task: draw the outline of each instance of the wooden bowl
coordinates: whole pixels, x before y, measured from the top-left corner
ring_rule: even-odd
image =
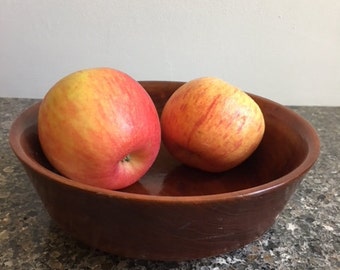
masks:
[[[266,130],[262,142],[252,156],[239,166],[224,173],[212,174],[193,169],[180,164],[171,157],[163,147],[151,170],[138,182],[124,190],[114,191],[97,188],[78,183],[62,176],[55,171],[47,161],[42,152],[37,135],[37,115],[40,103],[32,106],[22,113],[13,123],[10,133],[10,143],[14,152],[23,165],[33,185],[52,219],[64,230],[88,245],[113,254],[133,258],[174,261],[206,257],[225,253],[239,248],[259,237],[272,226],[277,216],[283,209],[303,177],[313,165],[319,154],[319,140],[315,131],[309,123],[288,108],[262,97],[251,95],[261,108],[265,116]],[[141,83],[150,94],[160,112],[167,99],[183,82],[146,81]]]

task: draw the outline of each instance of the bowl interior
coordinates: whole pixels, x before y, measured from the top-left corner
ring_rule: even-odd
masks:
[[[264,137],[256,151],[243,164],[223,173],[208,173],[182,165],[171,157],[163,146],[155,163],[145,176],[136,183],[119,192],[164,196],[189,196],[219,194],[247,189],[261,186],[285,177],[291,173],[302,174],[310,168],[318,156],[318,139],[312,127],[303,119],[287,108],[269,100],[257,96],[251,95],[261,108],[264,114],[266,126]],[[21,160],[39,171],[44,168],[59,174],[48,162],[41,149],[37,133],[37,115],[40,104],[36,104],[21,115],[14,125],[11,133],[12,147]],[[155,103],[159,113],[168,98],[182,83],[178,82],[140,82],[149,93]],[[22,155],[16,148],[22,148]],[[19,137],[17,144],[14,137]]]

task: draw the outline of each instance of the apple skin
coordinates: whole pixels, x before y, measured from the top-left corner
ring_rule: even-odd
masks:
[[[177,89],[165,104],[161,116],[162,139],[165,146],[171,155],[181,162],[189,166],[210,172],[222,172],[237,166],[249,157],[257,147],[262,139],[265,128],[264,118],[261,110],[257,104],[249,95],[242,91],[218,78],[210,77],[203,77],[192,80],[186,83]]]
[[[58,81],[47,93],[41,103],[38,116],[38,136],[44,153],[51,164],[63,175],[73,180],[96,187],[116,190],[126,187],[139,180],[152,165],[159,151],[161,138],[160,122],[155,106],[150,97],[143,87],[128,75],[120,71],[109,68],[94,68],[75,72]]]

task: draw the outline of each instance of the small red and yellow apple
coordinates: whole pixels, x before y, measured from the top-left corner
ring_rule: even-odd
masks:
[[[211,77],[203,77],[187,82],[176,90],[166,103],[161,116],[162,139],[166,148],[176,159],[187,165],[209,172],[222,172],[237,166],[250,156],[258,146],[263,136],[265,128],[264,118],[261,109],[253,99],[246,93],[220,79]]]
[[[155,107],[149,95],[141,85],[128,75],[120,71],[108,68],[93,68],[72,73],[59,81],[48,91],[41,104],[38,117],[38,134],[42,149],[48,160],[60,173],[69,178],[90,185],[110,189],[120,189],[130,185],[139,180],[147,171],[153,163],[158,153],[160,146],[161,135],[159,118]]]

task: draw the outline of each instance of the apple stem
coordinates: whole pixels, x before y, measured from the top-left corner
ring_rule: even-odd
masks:
[[[128,155],[124,157],[121,161],[122,162],[129,162],[130,160],[130,156]]]

